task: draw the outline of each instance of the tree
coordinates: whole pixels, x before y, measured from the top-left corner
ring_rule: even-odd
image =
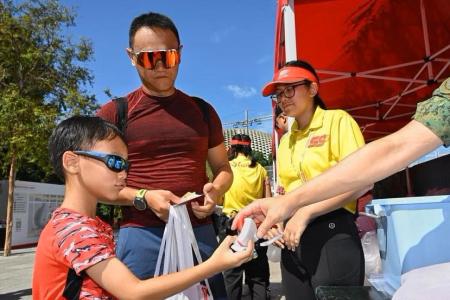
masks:
[[[75,16],[73,11],[60,5],[57,0],[36,0],[22,1],[0,0],[0,147],[2,163],[1,169],[8,174],[8,187],[7,224],[4,256],[10,255],[12,226],[14,183],[18,167],[26,163],[32,163],[50,172],[48,163],[47,146],[48,137],[58,121],[69,116],[79,114],[91,114],[98,106],[94,96],[88,94],[85,87],[92,84],[93,77],[88,69],[81,65],[92,57],[92,46],[88,40],[82,39],[75,43],[64,35],[64,29],[74,25]]]
[[[272,160],[267,158],[266,157],[263,153],[259,151],[253,150],[252,153],[252,155],[258,163],[259,163],[263,166],[271,166],[272,164]]]

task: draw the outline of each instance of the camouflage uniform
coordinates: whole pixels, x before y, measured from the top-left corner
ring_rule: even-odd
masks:
[[[416,112],[413,118],[424,125],[436,134],[443,142],[446,147],[450,147],[450,78],[447,78],[441,85],[441,86],[434,91],[432,97],[425,101],[418,103]]]

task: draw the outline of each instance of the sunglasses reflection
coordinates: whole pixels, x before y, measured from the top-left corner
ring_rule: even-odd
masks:
[[[181,47],[178,49],[159,50],[151,51],[143,51],[134,53],[137,59],[137,64],[146,69],[150,69],[150,70],[154,69],[159,61],[161,61],[164,67],[168,69],[177,66],[180,62]]]
[[[88,151],[78,150],[76,151],[72,151],[76,154],[84,156],[98,160],[103,162],[108,168],[109,169],[115,172],[117,172],[128,171],[130,163],[119,155],[109,154],[101,152],[93,151]]]

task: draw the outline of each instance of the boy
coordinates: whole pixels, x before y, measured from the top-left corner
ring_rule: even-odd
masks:
[[[95,216],[97,202],[101,199],[108,202],[116,200],[121,189],[125,187],[128,166],[126,145],[123,136],[115,126],[97,117],[88,117],[76,116],[61,122],[54,131],[49,141],[50,158],[56,174],[65,180],[65,196],[61,207],[55,210],[50,220],[41,234],[36,252],[33,280],[33,299],[128,299],[157,299],[164,298],[181,291],[199,281],[225,269],[240,265],[250,259],[253,248],[250,244],[245,252],[234,253],[229,249],[233,238],[228,238],[207,261],[195,267],[175,273],[142,281],[135,277],[115,256],[114,242],[111,227]]]

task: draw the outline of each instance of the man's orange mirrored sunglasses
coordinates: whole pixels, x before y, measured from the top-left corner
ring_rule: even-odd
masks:
[[[134,54],[137,60],[137,64],[146,69],[150,69],[150,70],[155,68],[158,61],[162,61],[164,68],[172,68],[178,65],[180,62],[181,47],[177,49],[158,50],[152,51],[143,51],[135,53]]]

